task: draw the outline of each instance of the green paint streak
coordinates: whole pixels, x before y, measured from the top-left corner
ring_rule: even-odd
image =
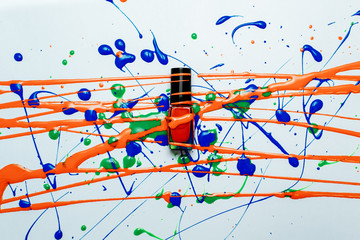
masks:
[[[62,63],[64,66],[68,64],[66,63],[68,63],[66,59],[65,58],[62,62]]]
[[[49,131],[49,137],[53,140],[57,140],[59,138],[60,134],[60,132],[59,131],[54,129],[54,130]]]
[[[161,240],[163,240],[163,239],[158,237],[153,234],[142,228],[136,228],[134,231],[134,235],[137,236],[141,235],[141,234],[145,233],[154,238]]]
[[[162,191],[160,193],[156,194],[155,199],[157,200],[161,199],[162,195],[163,195],[164,189],[162,189]]]
[[[120,164],[119,163],[116,159],[112,157],[113,158],[106,158],[102,160],[100,164],[100,168],[102,167],[106,169],[112,169],[116,169],[120,168]],[[113,166],[114,163],[115,167],[115,168]],[[108,172],[111,173],[115,173],[113,172]]]
[[[267,97],[269,97],[271,95],[271,91],[263,93],[262,92],[262,96]]]
[[[141,132],[146,131],[150,129],[161,125],[161,120],[150,120],[146,121],[136,121],[130,122],[129,126],[131,130],[131,134],[135,134]],[[137,116],[137,117],[142,118],[155,118],[153,117],[164,118],[166,115],[164,113],[154,112],[155,113],[150,113],[142,115]],[[149,134],[144,137],[146,138],[150,138],[155,139],[157,136],[162,135],[167,135],[167,131],[157,131],[159,132],[154,132]]]
[[[197,34],[196,33],[192,33],[191,36],[192,39],[195,40],[197,39]]]
[[[334,164],[339,162],[340,161],[332,162],[328,162],[325,160],[323,160],[318,163],[318,167],[322,167],[326,165],[329,165]]]
[[[87,146],[91,144],[91,139],[87,138],[84,140],[84,145]]]
[[[288,189],[283,192],[285,193],[292,192],[301,191],[309,187],[313,184],[313,182],[307,186],[304,187],[300,189]],[[285,195],[285,197],[291,197],[286,195]]]
[[[135,165],[136,161],[135,157],[131,157],[127,155],[127,157],[126,155],[123,159],[123,167],[125,168],[129,168]]]
[[[359,148],[359,144],[358,144],[356,149],[355,150],[350,156],[352,156],[357,152]]]
[[[112,92],[113,96],[119,99],[122,98],[126,90],[124,86],[121,84],[114,84],[113,86],[112,84],[111,90],[111,94]]]
[[[207,204],[211,204],[220,199],[229,199],[233,197],[234,196],[212,196],[210,195],[205,197],[204,202],[209,203]],[[248,179],[248,176],[246,176],[244,181],[241,187],[235,194],[239,194],[243,189],[244,188],[246,183]]]

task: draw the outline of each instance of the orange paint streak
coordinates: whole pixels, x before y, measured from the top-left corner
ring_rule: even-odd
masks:
[[[356,62],[318,72],[302,75],[288,74],[265,74],[243,73],[219,74],[198,74],[199,77],[223,78],[227,77],[234,78],[269,78],[286,79],[287,81],[270,84],[266,89],[258,89],[253,92],[244,92],[235,95],[236,90],[223,92],[229,95],[225,98],[218,97],[212,102],[199,103],[201,107],[198,114],[203,121],[215,121],[224,120],[228,121],[267,122],[278,124],[284,124],[275,120],[261,119],[243,119],[204,117],[203,114],[222,109],[224,105],[233,103],[256,96],[258,100],[272,98],[277,96],[265,97],[261,95],[266,92],[289,91],[305,91],[285,94],[278,96],[313,95],[360,93],[360,85],[356,86],[348,84],[332,87],[322,87],[318,88],[306,87],[314,78],[325,79],[333,79],[351,81],[359,81],[359,76],[336,75],[340,72],[352,70],[360,70],[360,62]],[[58,163],[49,173],[58,174],[98,171],[104,172],[110,170],[98,169],[79,169],[81,164],[94,157],[116,149],[125,148],[128,141],[136,141],[151,133],[162,131],[167,131],[168,127],[174,127],[192,120],[195,115],[189,114],[182,117],[164,119],[158,118],[146,119],[136,118],[124,119],[116,117],[108,121],[100,120],[90,122],[83,120],[39,121],[25,122],[23,117],[12,119],[0,119],[0,127],[18,127],[27,128],[31,126],[35,128],[42,128],[42,130],[35,130],[34,134],[42,133],[60,126],[62,131],[79,133],[79,131],[69,129],[95,124],[102,124],[107,122],[120,123],[135,121],[141,121],[160,120],[160,126],[142,132],[131,134],[131,129],[127,128],[120,133],[114,136],[118,140],[111,144],[105,143],[94,146],[89,149],[78,152],[70,156],[63,162]],[[265,153],[256,151],[238,150],[231,148],[214,146],[204,147],[197,145],[191,145],[194,149],[225,154],[245,154],[255,160],[274,158],[285,159],[292,157],[303,159],[315,160],[338,161],[352,163],[360,163],[360,156],[316,156],[312,155],[300,156],[292,154],[288,155],[273,153]],[[0,203],[3,204],[23,198],[24,196],[3,200],[3,193],[9,184],[22,182],[26,180],[47,177],[42,169],[30,170],[15,164],[10,164],[0,170]],[[169,78],[169,74],[161,76],[154,76],[111,78],[69,79],[36,80],[20,81],[16,80],[8,81],[1,81],[0,85],[7,86],[12,83],[20,83],[24,86],[66,84],[111,81],[146,80]],[[90,109],[102,112],[120,110],[112,107],[113,102],[65,102],[61,104],[57,102],[41,102],[39,108],[49,108],[53,111],[31,115],[31,117],[44,116],[56,112],[61,112],[64,107],[73,107],[83,112]],[[235,197],[266,196],[275,196],[280,198],[289,197],[296,199],[311,197],[329,197],[360,198],[360,194],[353,193],[318,192],[298,191],[297,192],[277,193],[240,194],[228,193],[216,193],[212,196],[231,196]],[[115,199],[90,199],[74,201],[51,203],[33,203],[30,209],[18,208],[1,209],[1,212],[7,212],[43,209],[50,207],[100,201],[111,201]],[[153,168],[133,169],[123,169],[113,170],[120,172],[119,176],[128,176],[132,174],[155,172],[193,172],[180,169],[172,169],[185,166],[180,164],[173,164],[166,166]],[[76,183],[65,186],[61,186],[54,190],[44,191],[36,193],[29,193],[29,197],[106,180],[119,177],[114,175],[109,177],[98,178],[90,181]],[[360,185],[359,183],[312,179],[300,179],[288,177],[272,176],[264,176],[275,179],[308,181],[337,184]],[[360,132],[326,126],[316,126],[317,129],[335,132],[352,136],[360,137]],[[0,104],[0,109],[23,107],[21,100],[8,103]],[[285,124],[303,127],[315,127],[306,123],[291,121]],[[20,133],[0,137],[0,139],[4,139],[29,135],[31,133]],[[153,196],[126,197],[126,199],[139,199],[154,198]],[[237,173],[225,173],[209,172],[226,175],[240,175]],[[226,161],[236,161],[237,158],[219,160],[219,162]],[[179,146],[189,146],[188,144],[170,143]],[[200,160],[197,164],[207,163],[207,160]],[[260,174],[253,177],[265,177]],[[30,107],[25,100],[25,107]],[[195,195],[188,195],[185,197],[195,197]],[[188,166],[195,165],[189,162]],[[207,93],[194,93],[199,95]],[[150,97],[145,100],[155,99]],[[168,196],[166,192],[164,199]],[[124,198],[115,198],[119,200]]]

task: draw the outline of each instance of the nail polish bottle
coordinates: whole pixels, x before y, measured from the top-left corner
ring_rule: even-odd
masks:
[[[191,68],[171,68],[171,91],[170,102],[169,117],[182,117],[189,114],[193,113],[192,107],[191,96]],[[169,143],[173,142],[178,143],[193,144],[194,132],[194,124],[192,120],[177,126],[173,128],[169,127],[168,136]],[[191,149],[191,147],[177,146],[169,144],[170,149],[174,150]]]

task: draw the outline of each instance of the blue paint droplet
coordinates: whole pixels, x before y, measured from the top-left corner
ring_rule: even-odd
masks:
[[[170,202],[173,206],[177,206],[180,207],[181,201],[181,195],[177,192],[172,192],[171,196],[169,200]]]
[[[22,208],[27,208],[31,206],[31,203],[28,201],[21,199],[19,202],[19,206]]]
[[[141,146],[141,145],[134,141],[132,141],[128,143],[126,147],[126,152],[128,156],[133,157],[134,157],[140,153],[142,149]]]
[[[256,166],[252,163],[251,163],[250,159],[244,156],[244,155],[240,158],[239,159],[237,164],[237,168],[241,176],[242,175],[248,175],[252,176],[254,173],[256,169]]]
[[[23,60],[23,57],[21,53],[15,53],[14,56],[15,61],[19,62]]]
[[[17,83],[18,84],[11,84],[10,86],[10,90],[14,93],[18,95],[21,99],[22,101],[23,99],[23,88],[21,84]]]
[[[148,49],[144,49],[146,50],[142,50],[141,53],[141,57],[145,62],[150,63],[154,60],[154,52]]]
[[[276,117],[278,121],[283,122],[289,122],[291,119],[289,114],[286,111],[279,109],[276,112]]]
[[[213,144],[217,141],[217,134],[215,129],[211,129],[213,130],[207,130],[203,131],[199,134],[198,139],[200,146],[204,147],[208,147]]]
[[[117,39],[114,44],[115,46],[118,50],[125,51],[125,42],[121,39]]]
[[[322,109],[323,105],[323,104],[322,100],[318,99],[317,99],[313,101],[310,106],[310,114],[316,113],[317,112]]]
[[[102,55],[115,55],[111,47],[105,44],[104,44],[100,46],[99,45],[98,52]]]
[[[71,115],[79,111],[74,108],[63,108],[62,110],[65,115]]]
[[[85,113],[85,119],[88,121],[96,121],[97,119],[97,112],[94,110],[86,110]]]
[[[191,170],[193,171],[193,175],[198,178],[201,178],[207,175],[209,170],[210,169],[208,169],[205,167],[201,165],[197,165]]]
[[[307,51],[310,52],[315,61],[320,62],[321,62],[323,58],[322,59],[322,54],[311,46],[309,45],[304,45],[303,47],[303,51],[302,55],[303,54]]]
[[[55,232],[54,237],[56,237],[54,238],[58,240],[62,238],[63,236],[63,234],[61,230],[57,230],[59,231]]]
[[[288,160],[289,164],[293,167],[295,167],[295,168],[299,166],[299,162],[297,158],[293,157],[289,157]]]
[[[79,90],[78,93],[77,92],[79,98],[84,101],[88,101],[91,97],[91,93],[88,89],[84,88],[83,88]]]

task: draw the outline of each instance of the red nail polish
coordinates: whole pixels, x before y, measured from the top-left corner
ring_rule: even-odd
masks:
[[[194,125],[191,116],[193,113],[192,109],[191,94],[191,69],[187,68],[171,68],[171,86],[170,107],[169,112],[170,126],[172,121],[171,117],[177,117],[179,118],[184,117],[182,120],[178,119],[178,122],[183,120],[185,122],[173,127],[169,127],[168,135],[169,143],[173,142],[178,143],[193,144],[193,139]],[[170,144],[170,149],[176,150],[187,149],[191,149],[191,147],[176,146]]]

